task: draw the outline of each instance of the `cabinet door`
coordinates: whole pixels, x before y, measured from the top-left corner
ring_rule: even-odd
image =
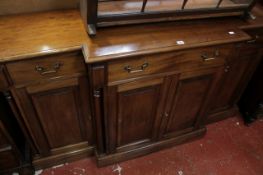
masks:
[[[87,81],[85,77],[77,78],[45,82],[40,84],[27,86],[27,87],[14,90],[13,94],[23,116],[23,118],[33,140],[39,154],[43,156],[65,153],[67,152],[86,148],[92,144],[91,125],[87,89]]]
[[[212,93],[214,93],[215,86],[220,76],[220,69],[203,70],[199,71],[190,72],[181,74],[178,81],[174,81],[169,91],[169,95],[167,99],[167,102],[161,127],[160,138],[169,138],[177,136],[185,133],[190,132],[198,128],[201,121],[206,115],[209,99]]]
[[[257,54],[258,53],[255,53],[251,55],[246,55],[242,56],[242,51],[241,53],[238,57],[238,58],[232,60],[227,63],[226,66],[224,74],[218,86],[218,91],[215,96],[213,102],[210,112],[212,114],[226,110],[227,110],[233,107],[238,100],[243,91],[246,86],[247,83],[254,71],[260,59],[259,58]]]
[[[108,127],[106,131],[107,139],[107,153],[116,152],[127,150],[138,147],[151,142],[156,138],[160,121],[160,116],[162,109],[163,102],[165,97],[165,93],[168,85],[170,81],[169,78],[162,78],[157,78],[145,80],[140,80],[115,86],[108,87],[107,94],[107,114],[108,114],[106,122]]]

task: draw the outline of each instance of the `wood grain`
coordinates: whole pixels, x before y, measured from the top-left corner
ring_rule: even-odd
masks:
[[[74,10],[69,10],[30,14],[24,15],[0,16],[0,62],[3,62],[50,54],[76,48],[80,48],[85,45],[85,59],[87,63],[91,63],[129,56],[186,49],[216,44],[220,44],[246,40],[250,39],[249,36],[237,28],[245,28],[262,27],[263,23],[262,6],[256,5],[252,12],[257,16],[256,20],[252,20],[242,21],[235,18],[223,19],[186,21],[182,22],[172,22],[151,24],[137,25],[103,29],[99,29],[96,38],[88,38],[85,29],[83,22],[78,11]],[[179,40],[183,40],[185,44],[180,46],[175,43]],[[234,30],[237,34],[230,36],[227,32]]]
[[[214,90],[213,84],[216,80],[217,73],[218,69],[211,69],[208,71],[194,71],[190,73],[187,73],[188,75],[181,74],[179,78],[178,84],[175,84],[176,88],[169,91],[174,91],[174,98],[171,105],[171,109],[166,109],[169,116],[166,120],[163,121],[165,126],[162,130],[160,134],[161,138],[168,138],[175,137],[184,133],[190,132],[196,129],[196,126],[200,127],[199,126],[198,122],[200,118],[204,118],[205,114],[202,114],[202,110],[205,108],[205,104],[208,99],[209,101],[209,92]]]
[[[12,93],[19,108],[22,118],[36,148],[37,154],[33,155],[34,159],[33,160],[34,165],[38,168],[43,168],[61,162],[89,155],[93,153],[93,132],[91,124],[90,111],[89,111],[88,82],[86,76],[78,76],[80,77],[69,79],[60,79],[42,83],[27,85],[26,87],[14,89]]]
[[[74,10],[68,10],[66,11],[62,11],[39,13],[23,15],[5,16],[0,17],[0,32],[1,30],[0,39],[0,62],[9,61],[33,57],[43,55],[53,54],[59,52],[69,50],[76,50],[81,48],[83,43],[87,40],[87,35],[85,31],[84,26],[79,13]]]
[[[233,45],[223,45],[211,47],[207,47],[183,51],[163,53],[164,54],[157,54],[145,56],[139,56],[128,59],[116,61],[111,61],[108,65],[108,74],[109,78],[108,79],[109,83],[117,83],[117,82],[125,79],[129,79],[141,76],[149,75],[159,73],[173,71],[180,71],[182,72],[196,69],[214,67],[224,65],[226,59],[229,55],[231,49],[233,49]],[[148,62],[148,66],[142,71],[134,73],[128,73],[124,68],[129,65],[131,68],[136,70],[141,69],[141,65]],[[212,59],[208,61],[203,60],[202,56],[206,56]],[[216,51],[218,54],[217,56],[215,55]]]
[[[22,85],[30,83],[34,81],[39,81],[43,80],[59,78],[67,76],[72,76],[80,74],[85,74],[86,71],[85,66],[84,60],[82,55],[81,52],[72,52],[74,53],[58,54],[46,57],[40,57],[37,59],[30,59],[25,61],[21,61],[13,62],[6,64],[7,69],[12,80],[15,85]],[[52,73],[42,74],[41,70],[40,72],[36,71],[36,66],[42,67],[45,70],[42,70],[46,72],[50,72]],[[60,66],[57,70],[53,67],[57,64],[61,65]]]
[[[250,38],[249,36],[237,28],[240,24],[241,21],[237,20],[225,20],[215,19],[211,21],[203,21],[179,22],[142,25],[135,25],[127,27],[122,27],[99,29],[98,31],[98,35],[92,39],[88,45],[89,54],[87,62],[89,63],[123,57],[140,55],[143,54],[147,54],[164,52],[212,45],[221,44],[246,40]],[[229,35],[228,31],[235,31],[236,35]],[[181,45],[177,44],[177,41],[184,41],[185,44]]]

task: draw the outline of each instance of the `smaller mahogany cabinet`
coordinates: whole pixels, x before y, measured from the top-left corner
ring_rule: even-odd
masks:
[[[80,49],[75,51],[62,53],[42,57],[7,63],[6,68],[10,76],[13,85],[11,91],[12,97],[18,108],[21,115],[20,119],[23,123],[24,128],[28,132],[31,142],[31,147],[33,151],[33,163],[36,169],[47,167],[54,164],[64,163],[68,161],[92,155],[94,146],[93,139],[92,124],[90,111],[88,78],[86,74],[86,70],[83,55]]]

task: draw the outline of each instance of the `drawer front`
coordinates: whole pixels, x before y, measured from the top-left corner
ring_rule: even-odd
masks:
[[[4,90],[8,88],[8,84],[4,73],[4,66],[1,66],[0,64],[0,90]]]
[[[33,81],[39,81],[45,79],[52,79],[67,76],[73,76],[80,73],[85,73],[85,65],[83,57],[81,53],[75,52],[77,53],[70,53],[64,54],[45,57],[34,58],[34,59],[9,63],[6,66],[12,80],[15,85],[27,84]]]
[[[108,66],[108,82],[114,82],[119,81],[127,79],[159,73],[169,72],[173,71],[184,72],[195,69],[214,67],[223,65],[230,52],[233,47],[232,45],[223,45],[225,46],[220,46],[201,48],[183,51],[165,53],[139,57],[135,58],[131,58],[123,60],[119,60],[110,62]]]

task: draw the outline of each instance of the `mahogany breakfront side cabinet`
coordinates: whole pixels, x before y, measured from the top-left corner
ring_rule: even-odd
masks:
[[[38,169],[90,156],[95,153],[99,166],[103,166],[149,153],[203,136],[206,131],[205,124],[237,114],[236,103],[261,58],[262,50],[262,28],[244,31],[236,27],[243,24],[239,19],[225,20],[209,20],[193,22],[152,25],[124,27],[120,30],[116,28],[103,29],[94,39],[89,39],[86,47],[69,49],[56,53],[51,52],[46,55],[32,57],[2,62],[0,66],[0,88],[6,95],[26,138],[29,142],[31,150],[33,166]],[[176,40],[177,36],[184,40],[186,45],[177,45]],[[198,30],[194,33],[192,31],[193,27]],[[138,33],[134,33],[137,28]]]

